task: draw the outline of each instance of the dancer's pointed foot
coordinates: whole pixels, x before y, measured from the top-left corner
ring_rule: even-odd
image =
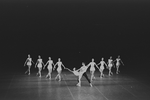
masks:
[[[93,87],[92,83],[90,83],[90,86]]]
[[[96,79],[94,75],[93,79]]]
[[[81,87],[81,84],[78,83],[77,86]]]

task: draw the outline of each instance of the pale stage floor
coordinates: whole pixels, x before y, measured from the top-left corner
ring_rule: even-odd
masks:
[[[95,73],[96,78],[93,82],[93,87],[90,87],[88,82],[87,81],[83,76],[82,81],[82,85],[83,86],[79,87],[76,86],[77,82],[77,77],[72,74],[73,73],[67,72],[63,72],[62,75],[62,80],[63,81],[59,82],[53,78],[58,74],[56,72],[52,73],[52,80],[50,80],[46,78],[45,77],[47,73],[45,72],[42,73],[42,77],[40,79],[37,75],[36,77],[36,72],[32,72],[30,76],[23,73],[17,74],[12,74],[8,75],[9,73],[2,76],[1,75],[0,86],[0,100],[150,100],[150,88],[148,84],[145,84],[141,81],[129,76],[120,74],[116,75],[115,73],[113,76],[109,76],[105,74],[104,78],[100,78],[98,72]],[[90,74],[88,73],[89,78],[90,78]]]

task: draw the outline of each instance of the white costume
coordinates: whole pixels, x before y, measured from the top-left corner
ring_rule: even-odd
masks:
[[[91,71],[95,71],[95,69],[94,65],[96,65],[96,63],[94,62],[90,62],[89,66],[90,65],[91,65],[90,70]]]
[[[31,60],[32,62],[32,58],[27,58],[28,62],[27,60],[27,65],[30,66],[32,65]]]
[[[24,67],[26,63],[27,67],[28,65],[28,69],[25,73],[26,75],[27,71],[29,76],[30,74],[30,70],[33,60],[32,62],[32,57],[31,59],[29,54],[28,57],[26,61],[25,62]]]
[[[57,71],[59,74],[62,70],[62,66],[61,68],[62,62],[58,62],[57,64],[58,64]]]
[[[40,78],[41,76],[42,64],[44,65],[41,58],[40,57],[39,55],[39,59],[37,60],[37,64],[36,62],[38,69],[38,71],[37,76],[38,74]],[[36,69],[36,65],[35,66]]]
[[[101,67],[100,65],[100,70],[104,70],[105,69],[104,66],[105,62],[104,61],[100,61]]]
[[[59,58],[57,63],[54,65],[54,70],[55,68],[55,66],[58,65],[57,70],[58,73],[56,77],[55,78],[56,80],[58,76],[59,80],[60,82],[61,80],[61,75],[62,67],[60,66],[63,66],[65,70],[65,67],[60,60],[60,58]]]
[[[113,66],[113,60],[112,59],[108,59],[108,64],[109,74],[107,75],[111,76],[111,73],[113,75],[112,71],[111,70]]]
[[[53,61],[51,60],[48,61],[49,64],[47,68],[48,70],[52,70],[52,67]]]
[[[42,58],[38,59],[38,63],[37,67],[41,69],[42,69],[42,59],[40,59]]]
[[[116,67],[119,67],[120,65],[120,60],[122,59],[118,58],[116,59],[117,63],[116,61]]]

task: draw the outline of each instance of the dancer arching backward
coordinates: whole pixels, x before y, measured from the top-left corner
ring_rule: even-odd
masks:
[[[89,67],[84,65],[86,64],[82,63],[82,65],[80,69],[77,70],[76,71],[74,67],[73,70],[74,71],[69,70],[71,69],[65,68],[72,72],[74,73],[75,76],[78,76],[78,82],[77,86],[81,86],[81,79],[83,75],[88,81],[91,87],[92,87],[92,84],[87,75],[86,72],[88,68]]]
[[[101,78],[104,77],[103,70],[105,69],[104,66],[104,64],[107,68],[107,65],[104,60],[104,58],[102,58],[99,64],[96,65],[100,65],[100,70],[99,70],[101,74],[100,75]]]
[[[109,75],[108,73],[109,76],[113,75],[112,71],[111,70],[113,66],[113,61],[111,56],[108,60],[108,65]]]
[[[87,66],[87,67],[92,66],[90,68],[91,78],[91,82],[94,78],[95,79],[94,73],[95,71],[95,67],[93,66],[95,66],[99,69],[95,62],[94,63],[94,59],[92,57],[92,62],[90,62]]]
[[[61,81],[61,75],[62,67],[60,66],[63,66],[65,70],[65,67],[62,63],[60,58],[58,58],[58,62],[54,65],[54,69],[52,70],[55,70],[56,65],[58,65],[57,70],[58,73],[56,77],[55,76],[55,81],[58,77],[59,81]]]
[[[116,74],[119,74],[120,71],[119,68],[122,62],[123,66],[124,64],[120,58],[120,57],[119,55],[117,59],[116,57],[116,60],[114,62],[116,61]],[[121,63],[120,64],[120,62],[121,62]]]
[[[38,74],[40,78],[41,76],[42,65],[42,63],[44,67],[44,64],[41,58],[41,56],[38,56],[38,59],[35,65],[35,69],[37,65],[38,69],[38,71],[37,76]]]
[[[46,64],[45,64],[43,69],[45,69],[46,65],[48,64],[47,68],[48,70],[48,75],[47,73],[46,78],[50,77],[48,78],[51,79],[52,68],[52,64],[54,67],[53,59],[52,61],[50,56],[49,59]]]
[[[32,60],[32,59],[29,54],[28,57],[25,62],[24,65],[24,66],[27,65],[28,67],[27,72],[26,70],[25,75],[28,71],[28,75],[30,75],[30,70],[32,63],[34,63]]]

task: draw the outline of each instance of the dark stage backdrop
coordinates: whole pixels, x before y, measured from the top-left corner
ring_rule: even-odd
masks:
[[[0,9],[1,15],[0,21],[1,27],[0,41],[1,49],[1,66],[4,70],[9,68],[11,70],[16,69],[21,70],[26,59],[29,53],[35,63],[39,54],[43,59],[45,64],[49,56],[53,58],[55,64],[59,56],[61,59],[65,66],[70,68],[75,67],[79,68],[81,66],[81,62],[85,62],[87,65],[91,60],[91,58],[95,58],[96,63],[100,62],[101,57],[104,57],[106,62],[111,55],[114,59],[120,54],[125,65],[124,69],[129,72],[129,69],[138,73],[140,72],[142,67],[143,72],[147,71],[148,69],[150,45],[149,36],[150,32],[148,23],[150,22],[149,8],[149,1],[137,0],[117,0],[113,1],[109,0],[63,0],[13,0],[2,0],[0,3],[1,11]]]

